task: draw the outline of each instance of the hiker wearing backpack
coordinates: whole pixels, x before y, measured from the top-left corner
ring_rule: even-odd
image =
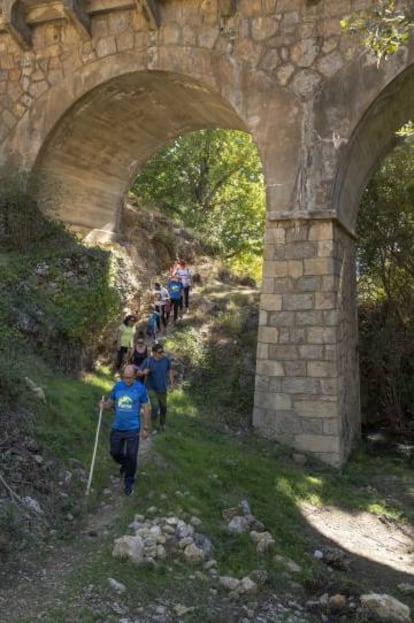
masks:
[[[178,275],[172,275],[168,282],[168,290],[172,306],[173,306],[173,319],[174,325],[178,318],[178,312],[181,307],[182,303],[182,299],[183,285],[181,279]]]
[[[172,386],[174,381],[172,368],[170,359],[164,354],[163,346],[157,342],[152,348],[152,355],[143,362],[141,369],[146,378],[146,382],[149,398],[151,405],[151,418],[153,426],[159,415],[159,427],[158,431],[154,430],[154,432],[162,432],[166,426],[167,408],[167,394],[168,386]]]
[[[157,324],[159,322],[159,318],[160,314],[155,309],[155,307],[153,307],[148,318],[146,328],[146,335],[152,339],[154,341],[156,340]]]

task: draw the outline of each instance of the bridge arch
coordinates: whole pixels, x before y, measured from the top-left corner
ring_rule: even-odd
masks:
[[[73,227],[84,229],[104,229],[117,232],[117,209],[137,173],[144,163],[164,145],[174,138],[189,131],[212,127],[219,127],[246,130],[245,124],[228,102],[218,93],[189,77],[177,73],[161,71],[137,71],[117,76],[95,87],[76,102],[50,132],[39,153],[35,166],[39,171],[39,178],[45,180],[43,192],[43,205],[56,205],[56,198],[59,203],[59,216]]]
[[[368,108],[356,127],[339,163],[334,188],[334,201],[339,219],[346,223],[350,230],[354,232],[362,192],[379,163],[396,144],[396,133],[406,122],[414,120],[414,64],[411,64],[386,85]]]

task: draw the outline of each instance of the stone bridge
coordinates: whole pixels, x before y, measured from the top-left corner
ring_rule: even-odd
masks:
[[[377,3],[371,0],[0,0],[0,162],[40,171],[44,209],[55,208],[62,219],[79,230],[103,229],[108,237],[116,234],[121,201],[141,166],[165,144],[185,132],[214,127],[238,129],[251,133],[258,147],[263,165],[267,199],[264,266],[258,341],[254,425],[262,435],[314,453],[332,466],[344,463],[359,432],[359,387],[355,290],[355,225],[361,192],[375,166],[393,144],[394,131],[414,116],[413,43],[380,66],[353,38],[340,31],[339,19],[354,10]]]

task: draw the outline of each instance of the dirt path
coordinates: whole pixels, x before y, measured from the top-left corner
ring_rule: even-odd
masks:
[[[303,504],[301,511],[306,520],[308,537],[314,548],[322,553],[328,552],[328,557],[333,554],[334,563],[332,567],[342,569],[342,582],[338,586],[339,592],[347,592],[347,584],[351,590],[356,586],[358,593],[373,592],[390,594],[409,606],[413,612],[414,606],[414,593],[405,594],[398,588],[403,584],[409,584],[414,588],[414,528],[412,524],[401,524],[395,521],[388,521],[367,512],[351,512],[333,506],[317,508],[309,504]],[[336,552],[339,552],[339,559],[335,562]]]
[[[334,548],[342,553],[347,564],[343,575],[343,582],[338,584],[340,592],[347,582],[362,589],[366,584],[380,592],[389,592],[390,584],[395,586],[394,596],[398,596],[398,583],[414,583],[414,528],[409,525],[401,525],[395,522],[386,522],[368,512],[352,513],[333,506],[319,508],[305,503],[300,509],[307,525],[307,535],[312,548],[324,551]],[[114,476],[107,491],[106,500],[90,513],[81,529],[75,544],[50,546],[46,558],[35,560],[31,556],[22,562],[14,575],[6,577],[0,569],[0,623],[31,623],[36,620],[54,623],[48,613],[63,606],[70,606],[74,613],[82,607],[85,594],[76,594],[69,599],[66,590],[66,582],[76,569],[81,567],[85,559],[105,543],[113,531],[113,526],[117,518],[119,505],[123,498],[121,481]],[[151,440],[141,446],[141,464],[154,459]],[[111,618],[111,603],[115,599],[113,595],[108,595],[107,603],[100,606],[107,608],[108,618],[103,617],[95,620],[104,621],[119,620]],[[408,596],[401,596],[401,600],[413,607]],[[332,579],[332,575],[327,574],[326,587]]]
[[[66,583],[68,578],[103,542],[107,536],[113,532],[113,526],[118,516],[118,510],[123,498],[122,481],[114,475],[108,485],[106,500],[87,514],[84,522],[79,529],[79,534],[75,542],[47,546],[47,551],[35,558],[32,551],[19,560],[19,568],[0,568],[0,623],[19,623],[46,620],[47,612],[67,604]],[[141,443],[140,452],[140,462],[144,463],[151,458],[151,440]]]

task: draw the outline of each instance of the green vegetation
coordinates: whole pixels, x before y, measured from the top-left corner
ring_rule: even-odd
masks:
[[[4,400],[14,399],[20,391],[18,367],[28,368],[25,362],[31,354],[42,357],[60,369],[73,373],[91,364],[91,353],[103,329],[116,313],[119,306],[119,297],[110,282],[111,268],[109,253],[97,248],[88,248],[81,245],[59,225],[42,214],[35,203],[22,191],[15,191],[15,185],[10,182],[10,186],[4,185],[0,197],[0,243],[7,252],[1,255],[2,278],[0,284],[0,353],[0,387]]]
[[[400,47],[408,41],[410,25],[413,23],[414,11],[412,4],[408,3],[408,7],[403,7],[397,6],[396,0],[380,0],[374,7],[354,13],[350,16],[344,18],[341,22],[341,27],[351,34],[357,33],[361,37],[363,45],[374,53],[377,57],[379,63],[382,59],[386,59],[392,54],[398,51]]]
[[[83,614],[78,620],[94,621],[94,607],[86,605],[85,587],[94,586],[94,603],[99,596],[103,603],[108,600],[108,577],[114,577],[128,588],[122,601],[132,609],[160,598],[197,606],[194,616],[203,612],[208,598],[209,583],[201,581],[194,573],[202,569],[187,564],[179,558],[167,558],[152,565],[135,565],[131,562],[113,559],[111,554],[114,539],[132,532],[127,528],[135,514],[153,516],[149,509],[155,506],[157,516],[173,515],[187,520],[194,514],[202,520],[201,532],[213,542],[220,575],[233,575],[240,578],[256,569],[267,569],[270,576],[265,590],[282,595],[287,586],[284,571],[271,561],[275,553],[289,557],[301,566],[302,571],[297,578],[304,582],[318,574],[316,563],[312,557],[312,533],[299,508],[306,502],[318,507],[333,505],[352,515],[365,511],[374,512],[387,521],[404,518],[404,511],[389,499],[386,491],[372,486],[373,480],[385,476],[396,479],[408,474],[406,468],[392,460],[370,458],[363,452],[357,453],[343,470],[337,471],[310,460],[307,466],[299,469],[290,460],[284,448],[249,434],[236,438],[224,435],[221,428],[202,419],[195,411],[192,417],[172,414],[168,431],[154,441],[154,460],[142,463],[136,495],[118,500],[116,515],[110,534],[88,544],[83,540],[73,542],[74,551],[81,547],[75,573],[67,579],[64,600],[67,607],[49,612],[43,620],[69,622],[74,613],[67,605],[76,603]],[[274,536],[276,544],[267,554],[258,554],[247,536],[227,533],[222,516],[223,510],[237,505],[243,497],[247,499],[254,514]],[[106,436],[102,436],[99,450],[97,478],[94,482],[97,501],[104,499],[102,489],[108,476],[115,468],[106,462]],[[92,445],[93,425],[92,418],[89,422],[89,440]],[[348,589],[353,583],[346,579]]]
[[[265,204],[262,168],[257,150],[250,136],[243,132],[219,130],[203,130],[181,136],[166,147],[147,163],[133,184],[131,191],[143,205],[154,205],[170,218],[182,225],[197,232],[208,249],[218,254],[228,265],[242,273],[258,279],[262,258]]]
[[[412,251],[414,243],[414,136],[407,131],[400,139],[400,143],[384,161],[369,183],[363,195],[357,226],[359,238],[358,247],[358,287],[360,302],[360,347],[363,408],[368,422],[379,420],[403,429],[414,416],[413,404],[414,400],[414,321],[414,264]]]

